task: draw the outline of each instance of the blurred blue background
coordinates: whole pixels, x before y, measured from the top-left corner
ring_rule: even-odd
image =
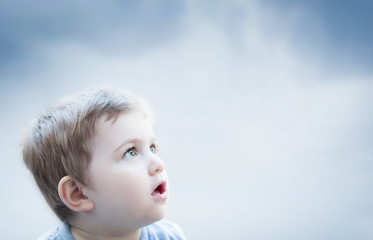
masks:
[[[21,141],[27,124],[49,105],[63,97],[93,86],[113,85],[136,93],[148,100],[156,113],[155,129],[171,182],[171,196],[167,218],[176,222],[182,227],[188,239],[199,240],[218,239],[297,240],[357,239],[364,240],[373,239],[373,67],[372,1],[365,0],[349,1],[272,1],[210,0],[194,1],[149,0],[131,1],[5,1],[0,2],[0,101],[2,113],[0,120],[1,184],[1,239],[34,239],[58,223],[36,187],[32,177],[23,164],[21,154]]]

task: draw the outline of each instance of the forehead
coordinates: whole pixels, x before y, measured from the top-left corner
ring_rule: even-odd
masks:
[[[106,123],[107,122],[113,124],[115,124],[116,120],[122,115],[134,113],[143,116],[143,118],[147,120],[153,125],[154,123],[153,113],[149,106],[148,106],[146,102],[139,101],[135,107],[133,108],[127,108],[121,111],[115,111],[104,114],[99,120],[98,123],[102,125]]]
[[[100,118],[97,124],[97,129],[96,133],[97,137],[114,134],[117,135],[122,135],[130,137],[130,135],[147,134],[154,134],[152,129],[153,123],[152,118],[146,112],[137,110],[132,108],[131,110],[119,113],[115,116],[109,116],[107,115]]]

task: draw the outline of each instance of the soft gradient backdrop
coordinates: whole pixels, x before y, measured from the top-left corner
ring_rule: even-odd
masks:
[[[23,165],[20,146],[25,126],[45,108],[67,94],[73,94],[91,86],[113,85],[135,92],[148,100],[156,113],[156,131],[171,182],[171,195],[167,218],[178,223],[190,240],[229,239],[282,240],[368,240],[373,238],[373,28],[373,1],[320,1],[227,0],[177,1],[170,0],[108,1],[5,1],[0,2],[0,104],[1,202],[0,239],[34,239],[58,223],[36,187],[32,177]]]

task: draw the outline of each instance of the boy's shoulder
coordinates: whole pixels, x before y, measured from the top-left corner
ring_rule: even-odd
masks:
[[[140,240],[184,240],[186,239],[180,227],[174,223],[166,220],[162,220],[155,222],[141,229],[141,236]]]
[[[166,220],[161,220],[144,227],[141,230],[141,235],[140,240],[184,240],[186,239],[180,227],[174,223]],[[49,231],[39,238],[38,240],[75,240],[71,233],[69,223],[63,222],[55,228]]]
[[[74,240],[74,238],[71,233],[69,224],[65,222],[60,223],[58,226],[41,236],[38,240]]]

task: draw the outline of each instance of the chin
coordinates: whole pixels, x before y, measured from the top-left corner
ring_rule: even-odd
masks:
[[[151,217],[149,220],[149,223],[147,225],[151,224],[152,223],[160,220],[164,218],[166,214],[167,210],[167,206],[166,205],[163,209],[159,209],[159,211],[152,216]]]

